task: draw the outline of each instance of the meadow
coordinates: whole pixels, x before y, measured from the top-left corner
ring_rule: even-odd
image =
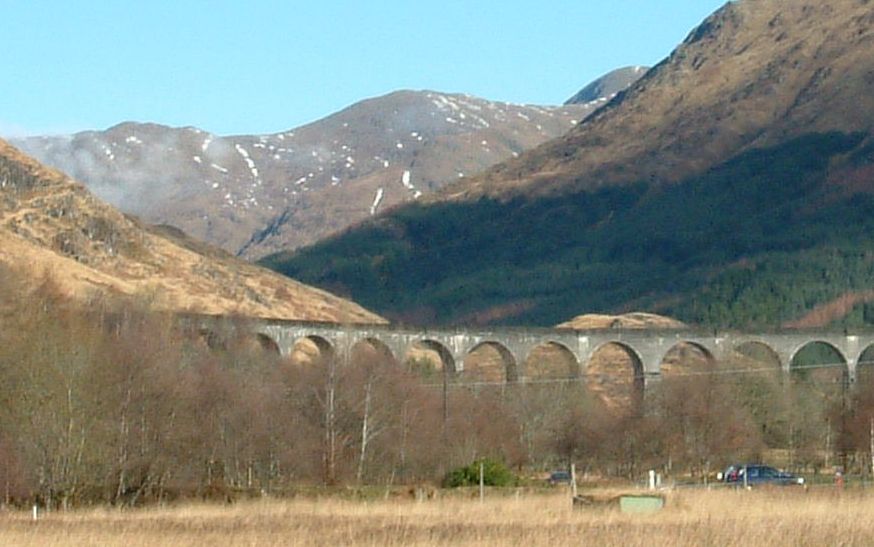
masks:
[[[70,545],[135,546],[168,545],[566,545],[874,545],[874,494],[860,491],[836,492],[830,488],[807,491],[793,488],[766,491],[690,490],[669,493],[667,507],[659,513],[644,515],[623,514],[616,509],[572,509],[569,497],[563,492],[508,496],[490,492],[483,503],[474,497],[450,496],[419,502],[408,498],[356,501],[335,498],[249,501],[230,505],[195,504],[127,510],[101,508],[49,514],[34,523],[30,512],[8,512],[0,514],[0,544],[25,546]]]

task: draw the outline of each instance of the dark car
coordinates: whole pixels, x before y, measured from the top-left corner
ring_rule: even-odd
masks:
[[[571,476],[569,472],[565,471],[556,471],[551,474],[547,481],[550,485],[554,486],[560,484],[571,484]]]
[[[721,480],[727,484],[740,486],[773,485],[783,486],[796,485],[804,485],[804,478],[787,472],[781,471],[773,467],[759,464],[750,464],[746,465],[733,465],[727,468],[721,475]]]

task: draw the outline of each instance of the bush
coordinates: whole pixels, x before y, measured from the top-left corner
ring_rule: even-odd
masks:
[[[443,483],[444,487],[453,488],[457,487],[474,486],[479,485],[480,464],[483,464],[483,481],[486,486],[494,486],[501,487],[514,486],[517,482],[517,478],[503,463],[486,458],[476,460],[469,465],[457,468],[449,472],[444,479]]]

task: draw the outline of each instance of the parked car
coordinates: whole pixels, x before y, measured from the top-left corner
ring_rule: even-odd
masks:
[[[549,485],[554,486],[561,484],[571,484],[571,476],[569,472],[565,471],[556,471],[551,473],[547,481]]]
[[[733,465],[728,467],[718,478],[727,484],[756,486],[757,485],[776,485],[780,486],[797,485],[804,485],[805,481],[804,478],[787,472],[782,471],[770,466],[758,464],[748,464],[746,465]]]

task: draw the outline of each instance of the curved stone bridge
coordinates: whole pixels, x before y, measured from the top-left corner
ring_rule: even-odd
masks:
[[[789,331],[768,333],[708,332],[693,330],[606,330],[581,331],[519,328],[469,329],[437,328],[419,329],[390,326],[325,324],[264,320],[255,322],[253,329],[265,345],[272,347],[284,355],[290,355],[298,341],[308,338],[322,350],[347,358],[356,344],[367,343],[400,361],[414,345],[433,350],[440,356],[444,370],[450,373],[463,373],[465,358],[472,352],[484,346],[495,348],[502,358],[506,381],[525,381],[529,376],[524,363],[535,348],[546,345],[559,349],[574,360],[576,375],[585,376],[591,359],[596,352],[610,344],[623,348],[630,357],[635,369],[635,377],[650,381],[660,377],[662,364],[666,355],[679,344],[687,344],[699,349],[708,359],[717,360],[727,357],[739,348],[753,346],[770,355],[784,372],[790,371],[799,352],[810,344],[824,344],[832,348],[841,358],[845,376],[850,383],[855,380],[861,356],[870,347],[874,347],[874,332],[849,333],[841,331]]]

